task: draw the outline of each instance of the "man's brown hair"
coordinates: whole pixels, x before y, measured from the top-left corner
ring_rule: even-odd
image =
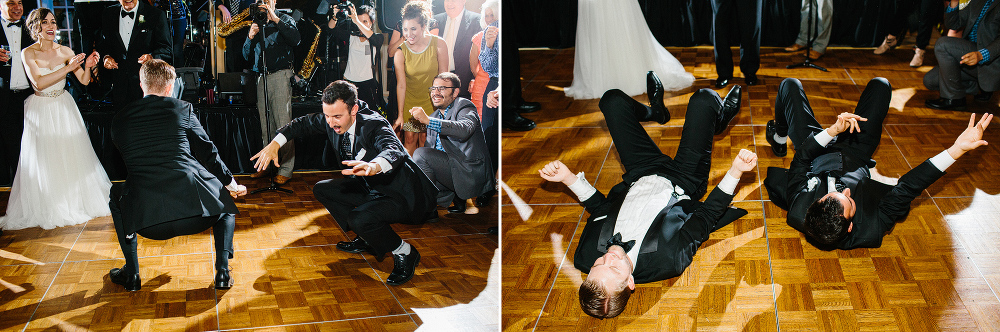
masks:
[[[143,64],[140,70],[140,80],[150,92],[163,92],[176,78],[176,74],[174,68],[163,60],[157,59],[150,59]]]
[[[580,302],[582,310],[589,315],[596,318],[612,318],[617,316],[624,311],[626,305],[632,293],[627,284],[623,283],[609,294],[604,287],[599,281],[587,279],[581,285],[579,292]]]

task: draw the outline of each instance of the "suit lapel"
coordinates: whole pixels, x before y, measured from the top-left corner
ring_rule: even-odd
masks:
[[[145,4],[142,1],[138,1],[133,25],[128,47],[127,50],[128,50],[127,54],[135,51],[133,45],[137,38],[141,30],[139,26],[140,26],[140,17],[144,17],[143,14],[145,12],[144,7]]]

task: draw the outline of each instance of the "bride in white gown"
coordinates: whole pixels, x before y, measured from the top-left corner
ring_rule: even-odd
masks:
[[[33,227],[52,228],[82,223],[94,218],[110,214],[108,203],[111,184],[93,149],[80,113],[72,96],[65,91],[66,75],[72,71],[83,85],[90,83],[90,69],[97,65],[98,59],[96,52],[89,57],[82,54],[74,55],[70,48],[53,43],[57,30],[56,21],[51,11],[40,7],[27,16],[28,29],[37,42],[22,51],[23,63],[36,93],[25,101],[24,114],[24,129],[19,160],[9,199],[5,216],[0,218],[0,229],[11,230]],[[85,69],[80,67],[86,58]]]
[[[575,52],[574,75],[572,85],[565,89],[566,96],[576,99],[587,99],[600,98],[608,89],[620,89],[632,97],[646,92],[646,73],[651,70],[659,77],[666,91],[675,91],[691,86],[695,77],[686,71],[679,61],[660,45],[650,31],[636,0],[579,0]]]

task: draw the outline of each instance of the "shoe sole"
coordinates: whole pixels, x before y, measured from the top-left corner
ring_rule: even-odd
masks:
[[[418,265],[419,265],[420,259],[422,257],[417,257],[417,258],[414,264],[414,270],[412,274],[407,278],[399,282],[390,282],[386,279],[386,283],[390,285],[396,286],[404,284],[410,280],[412,279],[412,278],[415,274],[415,270]]]

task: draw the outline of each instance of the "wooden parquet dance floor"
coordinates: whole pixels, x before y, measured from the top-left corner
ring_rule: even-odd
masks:
[[[792,55],[775,48],[764,48],[759,76],[765,84],[744,88],[742,109],[731,128],[715,138],[709,187],[716,185],[741,147],[758,153],[758,172],[744,175],[733,205],[750,211],[747,216],[715,232],[699,250],[692,265],[680,277],[638,286],[623,314],[616,318],[598,321],[580,310],[577,292],[583,275],[573,267],[572,255],[588,215],[565,186],[546,182],[536,173],[547,161],[561,159],[574,172],[583,171],[602,193],[620,181],[623,171],[596,99],[576,101],[565,97],[561,88],[571,84],[574,50],[521,50],[524,99],[543,103],[542,111],[524,115],[538,122],[538,128],[527,132],[502,132],[503,180],[535,210],[533,216],[522,222],[507,199],[502,209],[503,294],[502,327],[507,331],[1000,331],[1000,211],[1000,127],[988,129],[985,139],[992,143],[962,158],[938,181],[913,202],[910,215],[885,238],[882,248],[826,252],[817,250],[785,222],[786,213],[771,203],[761,183],[767,167],[790,164],[792,152],[785,158],[774,157],[764,136],[766,122],[773,117],[774,98],[782,78],[799,77],[821,124],[833,124],[837,113],[852,112],[867,82],[878,75],[889,79],[894,91],[881,145],[875,156],[880,174],[896,178],[949,146],[968,123],[969,113],[926,109],[923,101],[939,95],[922,87],[922,75],[936,64],[930,51],[923,67],[914,69],[907,66],[912,53],[907,45],[882,56],[873,55],[871,49],[832,49],[817,63],[831,70],[785,69],[786,65],[802,61],[801,53]],[[711,46],[692,48],[667,48],[698,78],[693,87],[666,96],[672,119],[667,125],[646,124],[646,130],[666,155],[676,153],[688,100],[696,89],[712,87],[716,77]],[[997,102],[975,104],[969,97],[972,112],[998,111]],[[744,83],[737,67],[736,83]],[[645,94],[635,98],[646,103]]]
[[[236,285],[228,291],[216,291],[211,285],[214,278],[214,249],[211,229],[199,234],[158,242],[139,237],[139,255],[142,290],[130,293],[109,281],[108,270],[124,264],[110,217],[98,218],[83,224],[49,230],[37,228],[5,232],[0,239],[0,331],[72,330],[111,331],[231,330],[240,329],[275,331],[412,331],[423,323],[412,308],[437,308],[470,302],[484,289],[492,257],[498,246],[498,236],[488,234],[487,227],[497,226],[497,203],[482,208],[479,215],[449,215],[442,208],[440,222],[421,225],[393,225],[393,229],[420,251],[422,258],[413,279],[402,286],[388,286],[384,281],[394,266],[390,257],[378,263],[371,255],[349,254],[335,249],[336,242],[354,239],[343,232],[310,190],[317,181],[341,175],[328,172],[297,174],[289,184],[295,195],[265,193],[236,199],[241,212],[236,218],[235,258],[229,261]],[[266,183],[241,176],[237,180],[253,189]],[[1,191],[0,200],[5,207],[9,192]]]

